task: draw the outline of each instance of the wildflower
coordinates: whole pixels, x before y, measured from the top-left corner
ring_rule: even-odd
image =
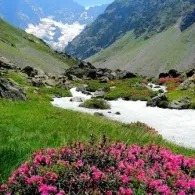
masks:
[[[39,192],[43,194],[56,193],[57,191],[57,187],[48,185],[42,184],[39,189]]]
[[[127,183],[131,180],[130,179],[127,175],[123,175],[122,174],[121,179],[123,183]]]
[[[0,187],[0,192],[4,192],[8,190],[8,186],[4,184],[3,183]]]
[[[84,164],[82,160],[79,160],[76,164],[75,166],[78,167],[82,167]]]
[[[122,195],[132,195],[133,193],[133,191],[129,188],[125,189],[127,188],[121,187],[119,189],[119,193]]]
[[[30,184],[37,182],[38,184],[38,182],[42,182],[43,178],[39,176],[33,175],[35,176],[30,177],[32,178],[27,178],[27,183]]]
[[[112,195],[113,194],[112,191],[110,191],[110,190],[106,192],[106,195]]]
[[[164,185],[163,186],[159,186],[157,190],[158,192],[163,194],[164,195],[171,195],[171,192],[168,186]]]

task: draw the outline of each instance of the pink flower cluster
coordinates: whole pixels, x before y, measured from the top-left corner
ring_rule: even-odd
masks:
[[[179,77],[175,78],[167,77],[163,77],[165,78],[160,78],[160,80],[159,80],[161,84],[163,84],[169,82],[180,83],[184,81],[180,78]]]
[[[170,150],[155,145],[151,145],[142,147],[133,145],[132,147],[120,142],[110,142],[104,137],[103,141],[97,144],[93,142],[86,145],[82,143],[73,142],[70,146],[66,146],[60,150],[50,149],[41,150],[33,153],[31,160],[21,165],[21,167],[13,172],[11,177],[9,178],[8,185],[0,185],[0,195],[22,194],[45,195],[85,194],[106,195],[131,195],[135,194],[162,195],[195,195],[195,158],[187,158],[182,155],[174,155]]]

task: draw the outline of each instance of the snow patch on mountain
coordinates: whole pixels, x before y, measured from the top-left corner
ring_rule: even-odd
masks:
[[[99,5],[93,5],[85,7],[85,10],[89,10],[91,8],[99,7],[103,5],[101,4],[97,4]]]
[[[27,29],[25,31],[38,37],[45,40],[45,41],[55,49],[59,50],[63,50],[66,45],[71,41],[84,29],[85,25],[83,25],[77,22],[75,22],[71,24],[65,24],[60,21],[55,21],[52,17],[48,17],[46,18],[41,18],[40,21],[39,25],[29,24]]]

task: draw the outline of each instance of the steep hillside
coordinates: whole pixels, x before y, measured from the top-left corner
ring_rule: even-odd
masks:
[[[41,40],[32,35],[30,35],[21,30],[18,29],[10,25],[1,19],[0,20],[0,57],[1,55],[6,57],[14,63],[21,67],[24,67],[28,65],[35,67],[38,67],[48,72],[60,73],[63,70],[76,63],[76,61],[72,59],[67,55],[66,54],[62,55],[54,51],[47,45]]]
[[[177,36],[175,38],[181,37],[185,36],[185,30],[191,26],[195,21],[195,1],[193,0],[122,0],[117,0],[108,7],[105,12],[96,19],[95,22],[85,28],[82,33],[78,36],[66,47],[66,51],[79,58],[85,59],[97,53],[110,46],[118,40],[120,46],[130,46],[134,53],[127,49],[128,55],[133,56],[139,55],[144,52],[140,50],[134,45],[138,43],[142,45],[146,44],[147,51],[150,52],[151,45],[147,44],[156,39],[155,37],[164,35],[166,36],[166,32],[175,31],[170,29],[177,25],[176,32]],[[119,68],[123,67],[128,68],[133,66],[133,70],[137,64],[146,65],[151,61],[144,61],[144,58],[139,58],[135,64],[131,62],[131,58],[123,58],[115,52],[113,55],[118,56],[120,60],[117,61],[118,65],[114,64],[114,66]],[[162,64],[171,63],[173,62],[162,61],[164,56],[159,56]],[[113,60],[109,64],[109,59],[105,58],[104,60],[107,60],[106,67],[108,63],[111,68]],[[95,62],[95,59],[100,58],[96,57],[91,61]],[[151,50],[151,55],[156,56]],[[169,52],[175,52],[170,49]],[[104,51],[104,55],[108,51]],[[111,54],[107,57],[111,58]],[[160,33],[165,33],[165,34],[160,35]],[[166,41],[163,38],[162,41]],[[140,66],[136,69],[138,70]],[[190,43],[191,39],[189,39]],[[191,45],[193,45],[192,41]],[[157,54],[161,55],[161,53]]]
[[[156,35],[149,39],[144,40],[144,35],[136,39],[132,31],[128,33],[109,47],[92,57],[88,59],[91,62],[97,67],[105,67],[114,69],[119,68],[124,69],[144,75],[149,76],[156,76],[160,73],[175,68],[182,71],[195,67],[195,25],[193,25],[183,32],[180,31],[179,27],[176,25],[167,30]]]

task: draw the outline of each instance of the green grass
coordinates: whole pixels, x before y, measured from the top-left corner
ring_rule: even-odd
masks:
[[[111,139],[117,141],[124,141],[125,143],[142,145],[154,143],[171,149],[177,154],[181,153],[187,156],[191,156],[195,154],[194,150],[184,148],[165,141],[162,137],[155,133],[149,128],[139,123],[131,124],[124,124],[99,117],[68,110],[64,110],[59,108],[53,107],[50,102],[53,95],[58,94],[65,96],[71,96],[70,92],[66,89],[52,88],[42,88],[35,93],[34,94],[35,87],[29,86],[26,82],[24,75],[18,74],[14,72],[10,72],[4,77],[11,78],[27,88],[28,101],[18,101],[14,102],[9,100],[1,99],[0,100],[0,124],[0,183],[6,182],[12,171],[18,167],[23,162],[27,160],[33,151],[43,148],[53,147],[60,148],[73,140],[77,140],[87,142],[91,134],[93,134],[99,139],[105,134]],[[138,79],[126,80],[123,82],[116,81],[118,86],[125,84],[125,85],[129,85],[137,83],[140,80]],[[95,80],[92,85],[99,85]]]
[[[11,78],[12,79],[19,84],[21,85],[19,86],[23,86],[23,87],[28,85],[27,80],[27,78],[26,80],[27,76],[26,77],[22,74],[17,72],[12,71],[8,71],[8,73],[2,77],[7,78]]]
[[[63,89],[64,88],[53,87],[49,88],[45,87],[41,87],[43,88],[40,88],[39,92],[43,94],[47,94],[53,96],[53,95],[63,97],[71,97],[72,95],[70,91],[65,88]]]
[[[36,94],[32,93],[33,88],[29,88],[28,95],[30,99],[26,102],[21,101],[15,102],[7,100],[0,100],[0,110],[4,110],[0,114],[0,165],[0,183],[6,181],[12,170],[19,166],[22,162],[26,160],[32,152],[41,148],[54,147],[60,147],[68,143],[73,140],[87,141],[91,134],[96,135],[99,139],[103,134],[107,134],[112,140],[120,140],[130,144],[146,144],[153,143],[171,148],[175,152],[184,154],[188,156],[194,154],[193,150],[188,149],[174,145],[163,140],[161,136],[151,133],[145,126],[138,124],[124,124],[97,117],[68,110],[65,110],[53,107],[49,102],[51,93],[45,89],[40,93]],[[66,95],[69,95],[68,91]]]
[[[168,98],[169,103],[170,102],[176,100],[178,100],[185,97],[189,97],[192,101],[190,108],[193,109],[195,109],[195,88],[191,88],[191,89],[184,90],[180,90],[178,89],[170,91],[166,94]]]
[[[154,92],[138,84],[142,84],[144,78],[140,77],[136,77],[136,78],[121,80],[112,81],[108,83],[100,83],[100,82],[96,80],[92,81],[78,81],[73,84],[78,86],[82,84],[87,84],[88,86],[88,90],[94,92],[99,89],[105,89],[105,93],[104,98],[108,100],[115,100],[119,98],[123,98],[127,100],[137,100],[146,101],[150,99],[157,93],[155,92]]]
[[[0,109],[4,111],[0,113],[0,165],[0,180],[5,181],[12,171],[22,162],[26,160],[33,151],[41,148],[54,147],[59,147],[64,145],[73,140],[87,141],[90,135],[93,134],[100,138],[103,134],[107,134],[112,140],[121,140],[130,144],[144,144],[155,143],[173,149],[174,152],[189,155],[194,154],[194,151],[170,144],[157,135],[147,132],[145,127],[136,125],[127,125],[108,120],[104,118],[101,118],[77,112],[55,108],[48,102],[47,98],[37,97],[37,99],[33,98],[27,102],[14,102],[7,100],[0,100]]]

